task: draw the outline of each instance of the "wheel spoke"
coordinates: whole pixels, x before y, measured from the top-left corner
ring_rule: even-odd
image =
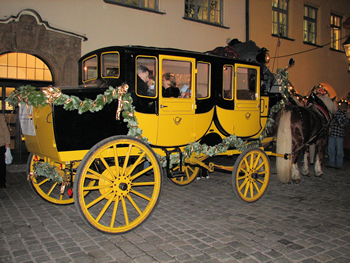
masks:
[[[107,191],[104,195],[102,195],[94,200],[85,206],[88,208],[89,208],[96,204],[102,200],[112,192],[112,190]]]
[[[125,198],[122,198],[121,201],[122,201],[123,213],[124,213],[125,225],[129,225],[129,218],[126,205],[125,200]]]
[[[109,198],[109,199],[106,204],[105,204],[103,208],[95,220],[98,222],[99,222],[103,215],[104,215],[108,208],[111,204],[112,203],[114,198]]]
[[[133,199],[130,195],[125,196],[127,197],[127,198],[138,213],[140,216],[142,213],[141,209],[137,206],[137,205]]]
[[[138,192],[139,191],[131,190],[131,194],[132,193],[144,199],[145,200],[149,201],[150,203],[151,200],[152,199],[147,196]]]

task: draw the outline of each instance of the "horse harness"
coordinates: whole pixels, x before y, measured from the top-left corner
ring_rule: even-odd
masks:
[[[313,98],[311,94],[312,100],[308,100],[308,104],[305,109],[310,112],[310,114],[320,115],[322,122],[321,129],[319,129],[316,133],[311,135],[308,141],[305,142],[291,153],[291,154],[295,154],[296,153],[305,146],[307,145],[320,135],[323,131],[328,131],[330,123],[331,123],[332,115],[325,104],[324,105],[323,101],[315,96]],[[302,123],[302,127],[304,127],[304,119],[301,111],[300,110],[301,106],[296,106]],[[303,140],[304,142],[304,138],[303,136]]]

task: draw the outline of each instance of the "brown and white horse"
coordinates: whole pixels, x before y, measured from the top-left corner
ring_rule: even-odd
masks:
[[[315,176],[322,176],[321,160],[324,148],[327,143],[328,133],[328,129],[332,116],[337,111],[337,103],[327,95],[317,96],[313,93],[311,93],[307,106],[304,107],[293,104],[288,104],[278,113],[276,118],[277,132],[277,137],[276,152],[282,154],[290,154],[291,157],[287,160],[283,158],[276,158],[277,173],[279,180],[284,183],[294,182],[299,183],[301,178],[297,163],[300,153],[304,152],[304,163],[301,172],[304,175],[310,175],[308,163],[309,152],[307,150],[309,145],[315,144]]]

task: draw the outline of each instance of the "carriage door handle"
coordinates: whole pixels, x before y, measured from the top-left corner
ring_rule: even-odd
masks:
[[[167,106],[161,105],[160,108],[165,108],[169,106]]]

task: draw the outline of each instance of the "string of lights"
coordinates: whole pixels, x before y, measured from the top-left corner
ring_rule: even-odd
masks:
[[[271,59],[276,59],[280,58],[293,56],[308,52],[321,48],[325,47],[325,46],[329,45],[334,42],[341,40],[350,36],[350,35],[347,35],[347,36],[340,38],[330,42],[323,45],[318,46],[314,48],[312,48],[308,50],[298,52],[286,55],[280,56],[271,57]]]

